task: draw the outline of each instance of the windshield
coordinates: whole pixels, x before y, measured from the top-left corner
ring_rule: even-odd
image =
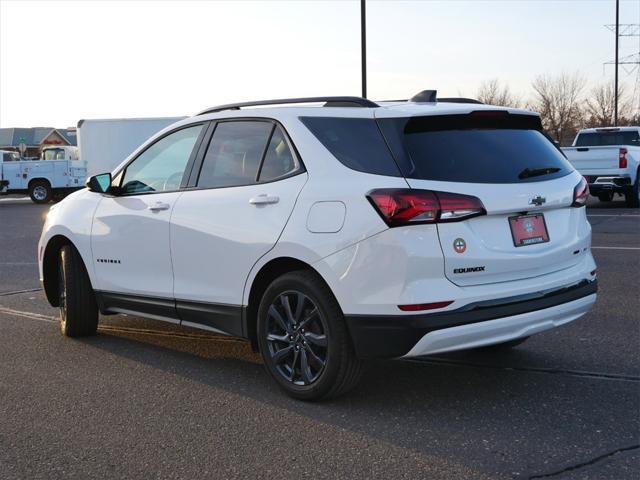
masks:
[[[611,131],[609,132],[602,132],[582,133],[578,135],[575,146],[579,147],[588,146],[611,146],[626,145],[628,146],[640,144],[640,134],[636,131]]]
[[[539,128],[539,117],[530,115],[488,114],[455,115],[403,118],[379,119],[378,123],[406,177],[427,180],[474,183],[518,183],[543,181],[564,176],[572,172],[573,168],[559,150]]]
[[[48,148],[50,149],[45,149],[43,152],[43,160],[64,160],[65,156],[64,149],[60,148]]]

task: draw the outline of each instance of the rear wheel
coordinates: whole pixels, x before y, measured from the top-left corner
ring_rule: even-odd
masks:
[[[266,290],[259,306],[257,331],[259,348],[267,370],[283,390],[292,397],[303,400],[315,400],[337,396],[354,387],[361,376],[362,363],[355,355],[340,308],[328,287],[314,272],[298,271],[286,274],[275,280]]]
[[[98,309],[89,278],[80,255],[72,245],[66,245],[60,250],[58,276],[58,285],[61,333],[69,337],[75,337],[95,335],[97,331],[98,321]]]
[[[640,207],[640,194],[639,183],[640,169],[637,173],[635,182],[632,188],[625,194],[625,198],[627,207],[636,208]]]
[[[31,200],[35,203],[42,204],[46,203],[50,201],[52,197],[52,191],[51,187],[49,183],[43,180],[36,180],[29,185],[29,193]]]

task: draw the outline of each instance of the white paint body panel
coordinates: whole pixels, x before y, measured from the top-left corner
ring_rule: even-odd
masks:
[[[173,273],[170,246],[170,221],[173,207],[183,192],[168,192],[148,195],[138,195],[119,197],[104,196],[95,211],[91,236],[92,258],[93,267],[96,273],[95,289],[106,291],[166,298],[173,298]],[[166,210],[152,211],[148,207],[154,207],[158,202],[169,205]],[[116,260],[121,263],[101,263],[98,259]]]
[[[248,273],[256,262],[275,245],[292,212],[297,197],[307,179],[307,174],[303,173],[280,181],[243,187],[216,188],[183,192],[174,209],[171,224],[171,255],[173,262],[175,283],[173,292],[176,298],[189,300],[236,305],[242,304],[242,293]],[[250,203],[250,199],[262,194],[279,197],[279,202],[271,204],[255,205]]]

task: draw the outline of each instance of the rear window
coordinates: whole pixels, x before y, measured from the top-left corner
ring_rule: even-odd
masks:
[[[578,135],[576,142],[576,146],[580,147],[585,146],[606,146],[629,145],[638,145],[640,142],[640,136],[638,132],[634,131],[612,131],[610,132],[602,132],[582,133]]]
[[[301,117],[300,119],[303,123],[326,148],[343,164],[352,169],[367,173],[391,176],[402,176],[379,130],[375,120],[363,118]]]
[[[473,183],[515,183],[543,181],[568,175],[573,169],[560,151],[541,130],[539,117],[528,115],[479,113],[478,114],[379,119],[378,123],[404,175],[409,178],[428,180]]]

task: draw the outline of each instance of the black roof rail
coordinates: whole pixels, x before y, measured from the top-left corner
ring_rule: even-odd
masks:
[[[379,107],[378,104],[362,97],[350,96],[329,96],[327,97],[319,97],[297,98],[269,100],[265,100],[236,103],[217,106],[209,108],[198,113],[196,116],[228,110],[238,110],[244,107],[307,103],[320,103],[325,102],[325,107],[357,107],[372,108]]]

